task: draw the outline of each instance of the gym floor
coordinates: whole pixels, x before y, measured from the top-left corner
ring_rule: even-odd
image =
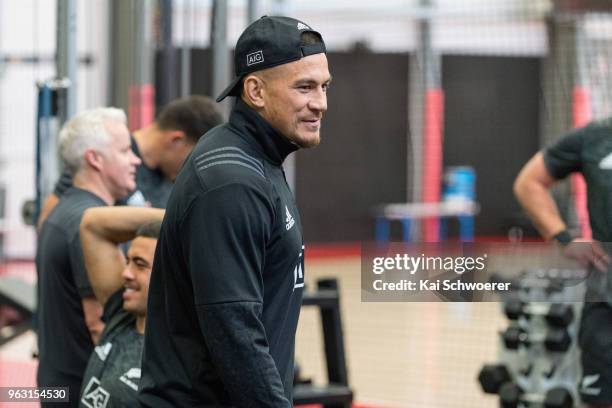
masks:
[[[318,278],[335,277],[339,281],[346,353],[350,384],[356,395],[355,401],[369,407],[410,407],[451,408],[498,407],[497,396],[487,396],[481,390],[476,378],[482,365],[487,362],[495,362],[497,357],[497,332],[508,325],[501,312],[499,303],[361,303],[360,256],[348,255],[334,258],[309,256],[307,247],[307,262],[306,283],[308,288],[314,288]],[[304,308],[301,315],[296,348],[296,358],[301,366],[303,377],[311,377],[317,385],[326,383],[325,365],[318,309]]]

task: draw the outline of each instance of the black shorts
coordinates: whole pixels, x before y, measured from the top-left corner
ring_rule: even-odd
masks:
[[[583,374],[579,386],[579,391],[583,402],[593,405],[607,405],[612,404],[612,306],[604,302],[591,303],[587,302],[583,308],[579,336],[579,345],[581,349],[581,359]]]

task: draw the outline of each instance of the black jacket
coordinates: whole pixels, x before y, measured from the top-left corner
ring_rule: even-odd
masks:
[[[161,407],[242,406],[262,407],[286,407],[291,405],[295,335],[302,297],[304,272],[302,231],[298,211],[282,170],[282,161],[297,147],[287,141],[245,103],[238,101],[228,123],[212,130],[201,139],[179,174],[169,201],[156,252],[150,285],[140,395],[140,401],[144,406]]]

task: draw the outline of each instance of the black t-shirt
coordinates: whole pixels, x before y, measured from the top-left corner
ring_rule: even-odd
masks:
[[[544,151],[544,159],[546,167],[550,174],[557,179],[564,178],[573,172],[580,172],[584,177],[587,187],[588,208],[591,229],[594,238],[605,243],[612,243],[612,119],[601,120],[585,127],[574,130]],[[612,304],[612,271],[607,274],[595,272],[587,280],[588,298],[594,300],[603,300]],[[611,249],[610,244],[605,244],[606,248]]]
[[[71,406],[77,406],[82,377],[87,361],[93,349],[93,345],[89,331],[86,325],[82,305],[82,298],[93,296],[85,267],[79,234],[80,221],[86,209],[106,205],[102,199],[87,191],[73,187],[66,191],[57,205],[43,224],[38,240],[36,263],[39,278],[38,287],[38,341],[39,355],[38,382],[39,386],[69,386]]]
[[[105,305],[104,314],[106,325],[99,343],[95,348],[89,359],[83,378],[80,401],[80,408],[86,408],[139,407],[137,399],[141,368],[141,358],[143,342],[143,336],[136,331],[136,320],[134,315],[124,310],[122,297],[123,288],[111,296]]]
[[[612,242],[612,119],[593,123],[588,126],[573,131],[545,150],[544,158],[547,169],[554,178],[561,179],[573,172],[580,172],[584,176],[588,189],[588,207],[591,227],[594,238],[603,242]]]
[[[295,335],[302,299],[304,279],[302,228],[293,196],[284,178],[281,161],[296,147],[286,141],[255,112],[239,101],[233,110],[229,123],[214,129],[201,139],[180,173],[169,201],[157,248],[150,282],[140,396],[140,403],[149,407],[242,406],[291,407]]]
[[[165,208],[173,185],[171,181],[165,178],[159,170],[149,168],[143,163],[137,167],[136,174],[136,189],[127,199],[118,201],[116,205],[149,206],[157,208]],[[54,189],[54,194],[59,197],[69,188],[72,186],[72,175],[67,171],[63,171]],[[133,151],[136,156],[142,159],[138,146],[133,136],[131,138],[131,146]]]

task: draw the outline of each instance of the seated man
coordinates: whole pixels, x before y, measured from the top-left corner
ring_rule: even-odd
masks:
[[[38,277],[38,335],[39,363],[37,377],[39,387],[69,387],[69,406],[77,406],[82,377],[89,357],[103,329],[103,324],[101,320],[102,308],[94,297],[84,264],[79,234],[80,219],[87,208],[113,205],[115,201],[126,197],[135,187],[135,173],[140,161],[131,150],[129,133],[126,124],[126,115],[122,110],[114,108],[100,108],[80,113],[64,125],[58,138],[61,156],[73,175],[74,185],[63,194],[58,204],[43,224],[38,239],[36,262]],[[57,408],[55,403],[48,404]]]
[[[82,220],[80,234],[86,266],[95,296],[104,306],[104,318],[106,325],[99,343],[90,357],[83,379],[80,400],[80,407],[102,406],[107,407],[137,406],[137,393],[140,376],[140,370],[149,280],[158,236],[164,211],[159,209],[131,207],[108,207],[86,210]],[[127,254],[127,263],[119,244],[133,239]]]

